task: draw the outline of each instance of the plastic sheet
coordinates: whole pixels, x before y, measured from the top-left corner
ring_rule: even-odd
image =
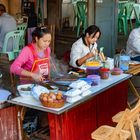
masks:
[[[57,77],[60,77],[66,75],[68,71],[68,65],[66,63],[65,64],[63,60],[59,60],[54,56],[56,55],[52,55],[51,58],[50,62],[51,64],[50,68],[51,70],[50,77],[53,79]]]

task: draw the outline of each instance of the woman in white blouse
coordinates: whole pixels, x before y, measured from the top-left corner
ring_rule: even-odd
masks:
[[[136,28],[132,30],[127,41],[127,45],[126,50],[127,54],[129,54],[131,58],[131,60],[138,61],[140,61],[140,27],[138,28]]]
[[[100,28],[95,25],[92,25],[90,26],[86,29],[84,34],[75,42],[73,44],[71,49],[70,58],[70,66],[77,68],[80,68],[86,61],[91,59],[91,58],[95,57],[96,52],[97,48],[97,44],[96,41],[100,38],[101,34]]]

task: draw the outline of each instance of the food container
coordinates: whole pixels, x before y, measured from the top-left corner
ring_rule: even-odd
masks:
[[[88,75],[87,78],[92,79],[92,84],[90,85],[95,86],[100,84],[100,79],[101,79],[99,75]]]
[[[88,75],[95,75],[93,74],[98,75],[99,75],[99,71],[100,67],[96,66],[98,67],[94,66],[89,66],[91,67],[87,66],[86,69],[87,76]]]
[[[83,92],[79,89],[74,88],[72,89],[71,89],[64,93],[65,96],[70,97],[74,97],[79,95]]]
[[[83,86],[87,84],[88,83],[83,80],[78,80],[73,82],[68,86],[72,88],[79,89],[83,87]]]
[[[57,101],[56,99],[56,102],[49,102],[41,101],[42,105],[46,107],[55,108],[60,108],[64,106],[65,104],[65,100],[61,100]]]
[[[111,70],[111,74],[114,75],[119,75],[123,73],[123,71],[119,68],[114,68]]]
[[[26,97],[32,97],[31,92],[31,90],[34,85],[35,84],[24,84],[22,85],[18,85],[17,87],[18,93],[21,95],[19,96]]]
[[[114,68],[114,59],[108,57],[105,63],[105,67],[110,69],[110,70]]]
[[[87,84],[91,85],[92,81],[92,79],[84,77],[85,78],[78,78],[81,80],[85,80],[83,81],[87,82]]]
[[[72,97],[69,97],[71,96],[66,97],[66,101],[69,103],[73,103],[81,99],[83,97],[79,95],[76,96]]]
[[[102,68],[101,67],[100,72],[101,79],[108,79],[109,78],[109,74],[110,70],[107,68]]]
[[[130,56],[126,55],[122,55],[121,57],[120,55],[120,67],[123,71],[127,71],[129,68],[129,66]]]
[[[65,100],[61,92],[59,91],[56,93],[51,92],[49,93],[41,93],[39,97],[39,99],[43,106],[47,107],[56,108],[60,108],[64,106],[65,104]]]

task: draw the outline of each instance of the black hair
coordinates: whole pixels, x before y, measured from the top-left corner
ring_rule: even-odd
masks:
[[[45,34],[51,34],[50,30],[46,27],[44,26],[40,27],[36,27],[34,31],[32,33],[33,42],[35,42],[35,37],[39,38],[38,39],[42,38]]]
[[[4,5],[2,4],[0,4],[0,11],[5,12],[6,12],[6,9]]]
[[[85,31],[86,32],[81,35],[84,45],[85,44],[86,46],[85,37],[88,32],[89,36],[93,34],[92,38],[94,38],[94,37],[98,31],[99,33],[99,38],[97,39],[99,39],[101,35],[101,31],[100,31],[99,27],[97,27],[96,25],[92,25],[88,27]]]
[[[92,25],[90,26],[86,29],[84,35],[83,33],[82,37],[85,37],[88,32],[89,35],[93,34],[93,38],[98,31],[99,33],[99,39],[101,35],[101,32],[99,28],[99,27],[96,26],[96,25]]]

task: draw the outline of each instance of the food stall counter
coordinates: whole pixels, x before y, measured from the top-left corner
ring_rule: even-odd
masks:
[[[31,108],[43,111],[52,113],[56,114],[60,114],[78,105],[95,96],[108,89],[117,84],[130,78],[132,76],[128,74],[122,74],[117,76],[111,75],[110,74],[109,79],[105,80],[101,80],[100,84],[97,86],[92,86],[90,89],[90,90],[92,94],[90,94],[86,96],[83,97],[77,101],[73,103],[65,103],[65,105],[63,107],[59,108],[50,108],[42,106],[40,102],[33,98],[25,98],[20,96],[7,101],[10,103],[15,104]]]
[[[128,88],[128,79],[132,76],[129,74],[122,74],[115,76],[111,75],[110,74],[109,79],[103,80],[101,80],[99,85],[97,86],[93,86],[90,88],[91,92],[92,93],[88,95],[71,104],[70,103],[66,103],[62,108],[56,109],[55,109],[44,107],[37,101],[33,99],[25,99],[22,97],[17,97],[10,100],[7,102],[14,104],[39,110],[46,112],[47,112],[48,120],[50,131],[50,139],[53,140],[72,140],[70,139],[77,140],[77,139],[84,140],[91,140],[91,133],[100,126],[104,124],[111,125],[113,125],[112,119],[112,115],[113,116],[120,111],[124,110],[127,106]]]

